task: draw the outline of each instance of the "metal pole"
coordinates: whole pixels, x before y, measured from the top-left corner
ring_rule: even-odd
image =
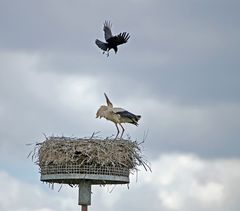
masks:
[[[82,180],[84,181],[80,181],[79,186],[79,197],[78,204],[81,205],[82,205],[82,211],[87,211],[87,206],[90,205],[91,205],[91,183],[90,181],[86,181]]]
[[[82,211],[87,211],[87,205],[82,205]]]

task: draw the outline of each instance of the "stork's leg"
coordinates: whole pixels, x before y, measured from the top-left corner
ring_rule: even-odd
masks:
[[[115,122],[116,129],[117,127],[117,132],[116,136],[114,140],[116,140],[118,135],[119,135],[119,129],[116,123]]]
[[[122,129],[122,133],[121,134],[120,139],[122,139],[123,134],[125,130],[123,126],[119,123],[119,125],[120,125]]]

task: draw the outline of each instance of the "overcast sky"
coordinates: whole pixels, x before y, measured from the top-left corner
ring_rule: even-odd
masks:
[[[141,171],[138,175],[138,182],[133,175],[129,191],[126,186],[117,187],[111,192],[106,188],[94,187],[91,210],[157,210],[170,211],[174,210],[197,211],[207,210],[216,211],[239,211],[240,191],[235,189],[239,185],[240,167],[240,144],[239,140],[240,110],[240,29],[239,25],[240,15],[240,3],[236,0],[185,0],[181,1],[173,0],[85,1],[41,0],[0,0],[0,187],[0,211],[22,210],[26,211],[35,210],[40,211],[77,210],[77,190],[64,187],[60,192],[49,190],[48,186],[42,184],[39,180],[38,170],[27,156],[31,148],[25,144],[44,140],[44,135],[60,135],[82,137],[89,136],[95,131],[101,131],[101,137],[110,136],[116,132],[115,126],[109,121],[95,119],[96,109],[105,102],[103,93],[106,92],[115,106],[124,108],[136,114],[142,115],[139,126],[125,125],[126,133],[134,139],[141,141],[146,133],[148,134],[143,147],[143,153],[152,164],[153,173]],[[95,44],[95,39],[104,40],[103,25],[104,20],[110,20],[113,25],[112,30],[114,34],[126,31],[131,36],[127,44],[120,46],[117,55],[111,50],[108,59]]]

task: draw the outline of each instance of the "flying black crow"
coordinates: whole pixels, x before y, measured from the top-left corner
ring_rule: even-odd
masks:
[[[118,47],[116,46],[123,44],[127,42],[130,37],[129,33],[125,32],[119,34],[115,36],[112,35],[111,29],[112,25],[110,22],[111,21],[105,21],[104,24],[103,31],[104,29],[104,34],[106,42],[106,43],[101,41],[97,39],[96,40],[95,42],[97,46],[103,50],[103,53],[107,52],[107,56],[109,56],[109,53],[110,49],[114,49],[115,53],[117,53],[118,49]]]

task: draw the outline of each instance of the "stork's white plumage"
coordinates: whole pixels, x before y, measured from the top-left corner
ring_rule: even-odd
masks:
[[[105,93],[104,94],[106,99],[107,105],[101,105],[96,114],[96,118],[100,118],[104,117],[104,118],[113,122],[114,122],[115,125],[117,129],[117,133],[115,138],[116,140],[118,136],[120,131],[119,130],[118,125],[120,125],[122,129],[122,132],[120,138],[121,139],[125,130],[121,123],[129,123],[138,126],[138,122],[141,117],[140,115],[136,115],[122,108],[119,108],[113,107],[113,105]]]

